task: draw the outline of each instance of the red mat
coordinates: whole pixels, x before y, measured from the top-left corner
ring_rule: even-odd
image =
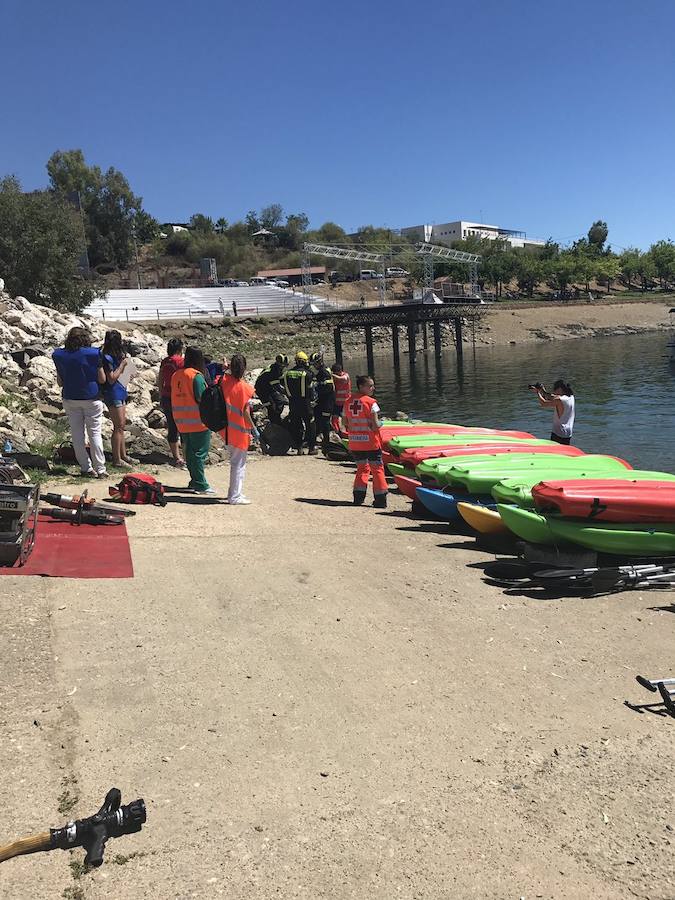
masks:
[[[0,567],[0,575],[35,575],[55,577],[86,578],[132,578],[134,574],[127,531],[125,524],[113,526],[79,525],[57,521],[40,514],[38,522],[35,546],[25,565],[20,567]]]

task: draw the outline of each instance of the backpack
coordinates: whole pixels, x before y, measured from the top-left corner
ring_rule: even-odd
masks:
[[[257,396],[263,403],[267,403],[271,398],[272,393],[270,384],[271,378],[271,373],[270,368],[267,368],[259,375],[254,385]]]
[[[213,384],[207,386],[199,402],[199,412],[202,423],[211,431],[216,432],[226,429],[228,425],[227,406],[223,394],[221,384],[221,378]]]
[[[118,501],[136,504],[147,504],[165,506],[166,502],[164,485],[152,476],[142,473],[132,473],[124,476],[118,486],[108,488],[111,497]]]

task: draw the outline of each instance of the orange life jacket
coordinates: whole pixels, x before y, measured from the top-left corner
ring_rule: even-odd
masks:
[[[244,416],[244,412],[254,393],[254,389],[252,385],[242,379],[237,379],[230,375],[224,375],[221,381],[221,388],[227,409],[228,423],[227,428],[219,433],[225,443],[242,450],[248,450],[250,443],[250,429],[247,425]]]
[[[345,373],[339,375],[334,373],[333,378],[335,389],[335,404],[342,407],[351,393],[351,381],[349,373],[343,372]]]
[[[199,406],[194,396],[194,379],[199,373],[196,369],[188,368],[176,370],[171,379],[171,404],[173,416],[179,433],[194,433],[208,431],[207,426],[202,423],[199,411]]]
[[[352,394],[347,397],[343,410],[343,415],[346,419],[349,442],[349,449],[357,451],[381,449],[381,439],[378,431],[373,430],[372,423],[373,407],[376,403],[375,398],[358,394]]]

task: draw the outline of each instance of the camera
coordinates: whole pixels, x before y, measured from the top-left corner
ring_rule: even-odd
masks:
[[[528,384],[528,389],[531,389],[538,390],[543,388],[543,383],[539,382],[537,382],[533,384]]]

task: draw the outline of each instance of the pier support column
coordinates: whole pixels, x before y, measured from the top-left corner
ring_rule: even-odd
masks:
[[[341,337],[341,331],[339,327],[334,329],[334,345],[335,361],[342,366],[343,364],[342,342]]]
[[[428,350],[428,331],[427,322],[423,322],[422,325],[423,348],[425,351]]]
[[[436,357],[439,358],[442,352],[441,335],[441,323],[438,321],[434,321],[433,326],[434,352]]]
[[[393,358],[394,366],[397,370],[400,366],[400,357],[399,338],[399,334],[398,325],[392,325],[392,338]]]
[[[367,358],[367,369],[369,374],[373,374],[374,369],[373,338],[372,333],[372,325],[366,325],[365,328],[366,352]]]
[[[463,353],[462,336],[462,322],[461,317],[454,317],[455,332],[456,352],[458,357],[462,357]]]
[[[409,360],[409,364],[414,367],[416,363],[416,324],[412,322],[407,325]]]

